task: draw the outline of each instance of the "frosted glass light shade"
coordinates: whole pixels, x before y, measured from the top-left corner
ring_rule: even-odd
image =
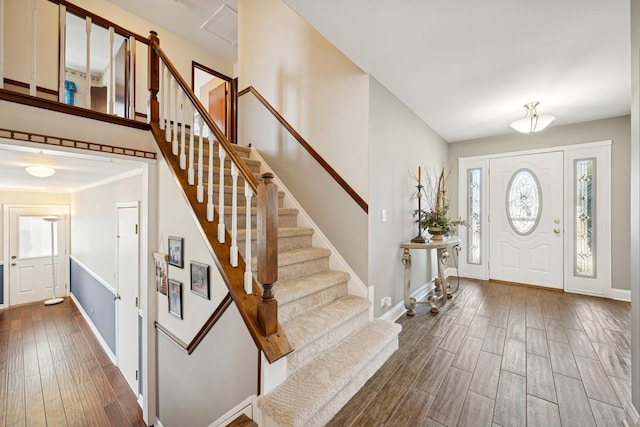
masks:
[[[52,176],[56,172],[54,168],[49,167],[45,166],[28,166],[30,167],[26,167],[26,172],[31,175],[36,177],[40,177],[42,178]]]
[[[509,126],[511,129],[520,133],[531,134],[539,132],[548,127],[555,119],[555,117],[551,115],[538,115],[536,109],[539,103],[537,102],[533,102],[524,105],[527,111],[525,117],[514,121]]]

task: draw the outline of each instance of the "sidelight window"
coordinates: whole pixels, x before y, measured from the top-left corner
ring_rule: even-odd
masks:
[[[593,157],[589,159],[578,159],[574,161],[574,228],[575,232],[574,251],[574,275],[586,277],[596,277],[596,273],[595,269],[596,263],[595,220],[596,216],[595,191],[596,161]]]
[[[467,259],[467,263],[472,264],[481,264],[481,239],[482,235],[481,224],[481,183],[482,170],[479,168],[467,169],[467,220],[468,224],[467,231],[468,244]]]

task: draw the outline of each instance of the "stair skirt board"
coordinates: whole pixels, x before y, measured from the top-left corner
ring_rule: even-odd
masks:
[[[258,398],[258,407],[281,427],[321,426],[327,423],[342,407],[384,363],[398,347],[398,334],[401,329],[400,325],[377,319],[374,319],[335,347],[288,377],[286,381],[271,392]]]

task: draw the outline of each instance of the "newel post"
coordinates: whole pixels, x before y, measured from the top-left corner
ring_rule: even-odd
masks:
[[[278,321],[277,316],[277,302],[274,297],[273,286],[277,280],[278,272],[278,255],[277,244],[278,220],[277,216],[278,190],[276,185],[272,182],[273,174],[267,173],[262,175],[263,181],[258,185],[257,192],[257,280],[264,285],[261,300],[258,304],[258,322],[265,336],[269,336],[277,332]]]
[[[154,48],[154,44],[159,46],[160,42],[157,34],[158,33],[152,30],[149,36],[149,52],[148,59],[149,57],[148,70],[149,75],[148,77],[150,97],[149,102],[149,118],[150,122],[159,123],[159,104],[157,96],[159,90],[160,74],[160,59],[158,54]]]

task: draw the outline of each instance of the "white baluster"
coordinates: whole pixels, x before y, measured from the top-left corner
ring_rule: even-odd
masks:
[[[172,154],[177,156],[179,148],[178,139],[178,110],[179,106],[178,97],[179,86],[178,82],[175,78],[171,78],[174,84],[174,89],[172,99],[173,103],[172,108],[173,132],[172,149]]]
[[[208,143],[209,148],[208,165],[208,192],[207,215],[207,220],[211,222],[213,221],[214,217],[213,188],[213,138],[209,134]]]
[[[135,83],[134,78],[135,74],[136,54],[136,40],[134,36],[130,36],[129,40],[130,52],[130,60],[129,79],[128,83],[129,89],[129,102],[128,117],[133,120],[137,119],[136,118],[135,111]]]
[[[225,235],[224,212],[224,207],[225,203],[224,200],[225,192],[224,183],[225,179],[224,170],[224,164],[226,153],[222,146],[219,143],[218,147],[219,151],[220,165],[219,195],[219,204],[218,208],[219,212],[218,237],[218,241],[221,243],[225,243]]]
[[[29,93],[32,97],[37,95],[37,70],[36,66],[37,52],[37,0],[31,0],[32,22],[32,33],[31,56],[31,76],[29,89]]]
[[[252,225],[251,202],[253,192],[246,180],[245,182],[246,217],[245,258],[244,288],[247,294],[252,294],[252,280],[253,278],[251,265],[252,253]]]
[[[188,167],[188,185],[194,185],[194,141],[195,125],[196,125],[193,105],[189,101],[188,105],[189,107],[191,131],[190,132],[189,152]]]
[[[186,134],[186,106],[185,104],[186,96],[185,92],[182,90],[180,91],[181,95],[180,99],[181,101],[181,136],[180,159],[180,168],[185,171],[186,168],[186,150],[185,146]]]
[[[109,95],[108,108],[108,114],[115,114],[115,84],[114,69],[115,71],[114,62],[114,45],[115,31],[113,27],[109,27],[109,52],[110,54],[108,68],[109,66],[109,84],[108,91]]]
[[[203,174],[203,136],[202,121],[199,115],[196,115],[196,119],[198,123],[198,127],[200,131],[199,134],[198,157],[197,174],[198,178],[197,193],[197,201],[202,204],[204,199]]]
[[[232,202],[231,207],[232,211],[231,226],[231,239],[230,258],[230,262],[233,267],[237,267],[238,263],[237,229],[237,188],[238,170],[234,162],[231,165],[232,189]]]
[[[91,63],[90,59],[91,47],[91,40],[92,18],[87,16],[85,20],[86,42],[86,53],[85,76],[85,108],[91,109]]]
[[[159,122],[159,126],[161,130],[165,130],[165,142],[166,138],[165,114],[166,116],[165,105],[166,92],[165,85],[165,69],[164,62],[160,60],[160,70],[159,74],[160,78],[158,99],[159,105],[159,116],[160,114]]]
[[[170,124],[171,116],[171,80],[172,82],[171,76],[166,66],[164,68],[165,74],[164,83],[165,89],[164,87],[165,94],[164,98],[165,104],[165,118],[166,122],[165,129],[165,141],[170,143],[171,139],[171,122]]]
[[[66,5],[59,5],[59,27],[60,31],[59,36],[59,103],[65,103],[65,86],[66,74],[65,70],[66,58]],[[0,0],[0,22],[2,22],[1,4],[4,0]],[[2,82],[1,69],[0,72],[0,89],[2,86]],[[1,39],[2,35],[0,34],[0,46],[1,44]]]

